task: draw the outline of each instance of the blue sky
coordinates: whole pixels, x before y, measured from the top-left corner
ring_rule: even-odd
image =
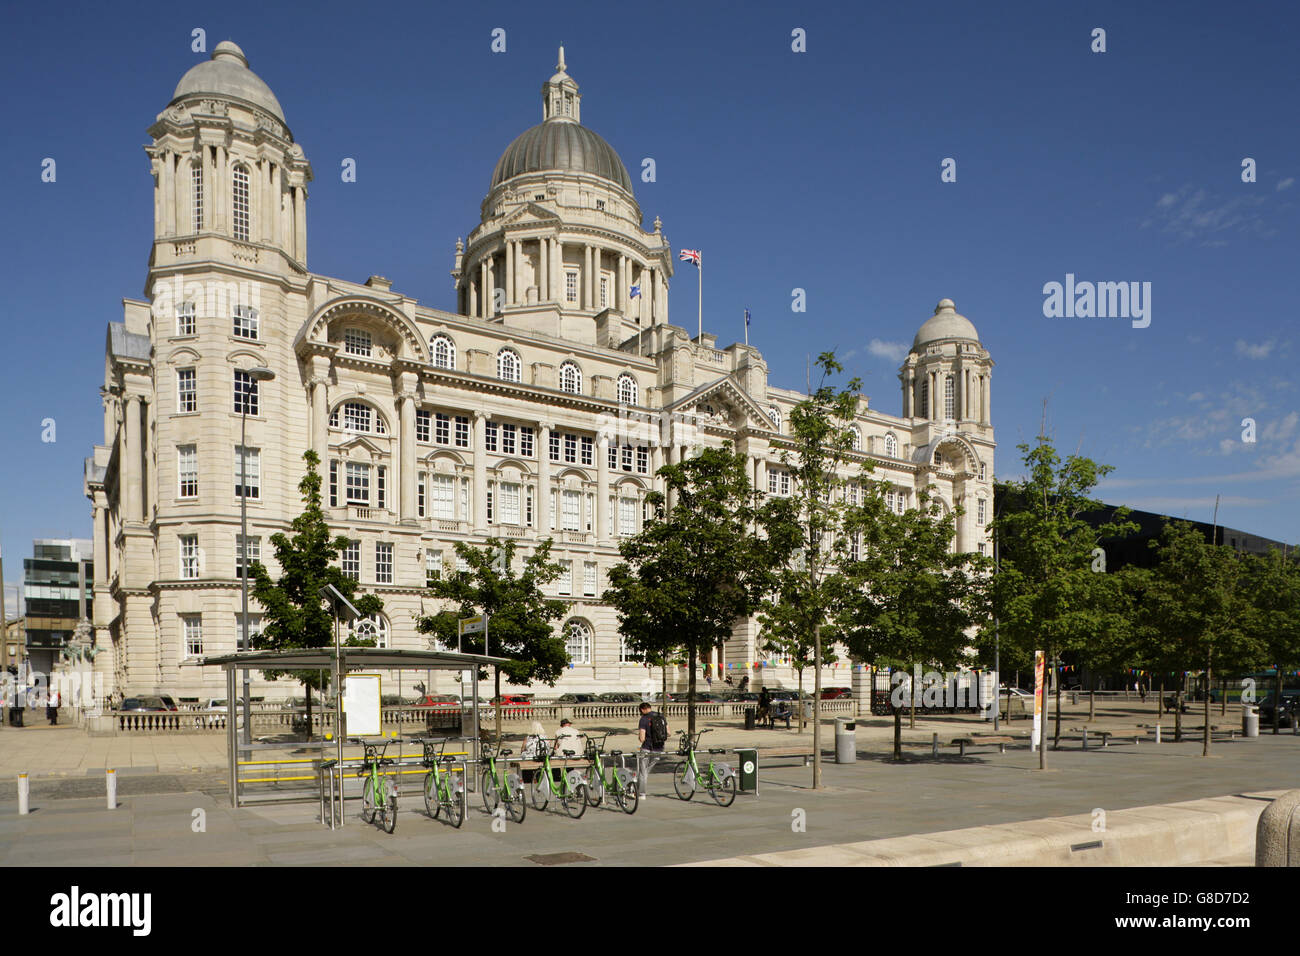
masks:
[[[658,214],[672,243],[704,250],[706,326],[725,344],[742,336],[742,308],[752,310],[751,341],[765,352],[774,385],[800,386],[808,354],[835,348],[879,408],[899,412],[898,360],[942,296],[974,322],[996,363],[992,396],[1000,478],[1018,473],[1016,444],[1037,434],[1044,410],[1058,446],[1116,466],[1102,493],[1108,500],[1208,521],[1219,493],[1221,522],[1258,534],[1300,542],[1300,422],[1294,280],[1300,247],[1294,5],[1280,3],[1082,4],[699,4],[688,7],[606,4],[315,4],[308,7],[232,3],[29,5],[0,31],[5,143],[0,147],[6,372],[0,379],[6,454],[0,460],[0,533],[12,583],[35,537],[90,536],[89,504],[81,495],[81,462],[102,433],[99,399],[106,323],[121,319],[120,298],[141,298],[153,224],[145,132],[192,64],[191,29],[205,28],[208,48],[234,38],[276,94],[315,171],[308,208],[310,268],[357,281],[377,272],[430,306],[450,309],[453,242],[473,227],[497,157],[516,134],[540,121],[540,92],[561,41],[583,96],[583,120],[621,152],[648,224]],[[1125,318],[1045,318],[1043,285],[1070,274],[1087,281],[1151,282],[1151,325],[1138,330]],[[697,279],[685,266],[672,284],[672,321],[693,329]],[[639,182],[642,157],[656,159],[657,182]],[[357,160],[357,183],[339,181],[344,157]],[[791,313],[792,289],[806,289],[807,313]],[[57,160],[57,182],[40,182],[43,158]],[[491,30],[506,29],[506,53],[490,52]],[[957,182],[940,182],[941,161],[956,159]],[[1093,28],[1106,29],[1106,53],[1091,52]],[[1257,182],[1241,182],[1244,157],[1256,160]],[[806,53],[791,51],[793,29],[806,30]],[[1244,417],[1256,420],[1256,442],[1241,441]],[[40,441],[45,418],[56,420],[56,442]]]

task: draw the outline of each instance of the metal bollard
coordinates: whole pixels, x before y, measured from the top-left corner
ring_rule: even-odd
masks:
[[[27,773],[23,772],[18,774],[18,787],[19,809],[20,816],[29,814],[29,778]]]
[[[1085,752],[1088,748],[1088,731],[1086,727],[1082,730],[1082,748]]]
[[[1157,745],[1161,743],[1161,726],[1158,722],[1155,727],[1155,742]]]
[[[116,809],[117,803],[117,781],[115,769],[106,769],[106,776],[107,809],[111,810]]]
[[[938,733],[934,732],[932,736],[932,756],[936,758],[939,756],[939,746]]]

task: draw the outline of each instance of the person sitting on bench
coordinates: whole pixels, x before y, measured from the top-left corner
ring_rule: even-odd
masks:
[[[789,729],[792,715],[789,705],[787,701],[782,700],[776,702],[770,710],[769,715],[769,726],[774,729],[777,720],[784,720],[787,729]]]

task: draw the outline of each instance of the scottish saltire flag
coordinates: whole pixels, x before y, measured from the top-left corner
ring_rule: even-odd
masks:
[[[630,286],[629,298],[636,298],[640,296],[641,293],[640,284]]]
[[[682,249],[680,252],[680,261],[688,261],[693,262],[696,266],[701,266],[701,251],[693,249]]]
[[[748,328],[750,324],[751,318],[751,314],[749,310],[745,308],[744,313],[745,326]]]

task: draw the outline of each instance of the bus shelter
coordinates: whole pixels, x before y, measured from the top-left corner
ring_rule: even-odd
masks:
[[[343,746],[346,735],[346,717],[342,698],[343,680],[349,672],[372,670],[470,671],[471,677],[472,722],[475,760],[478,756],[480,729],[478,674],[480,668],[498,667],[509,662],[508,658],[468,653],[347,646],[308,649],[246,652],[202,658],[202,666],[221,666],[226,672],[227,700],[228,774],[232,807],[238,807],[238,755],[241,749],[238,739],[237,700],[237,673],[243,670],[329,670],[333,677],[336,721],[336,758],[339,765],[343,765]],[[341,806],[343,799],[341,774],[337,794]]]

